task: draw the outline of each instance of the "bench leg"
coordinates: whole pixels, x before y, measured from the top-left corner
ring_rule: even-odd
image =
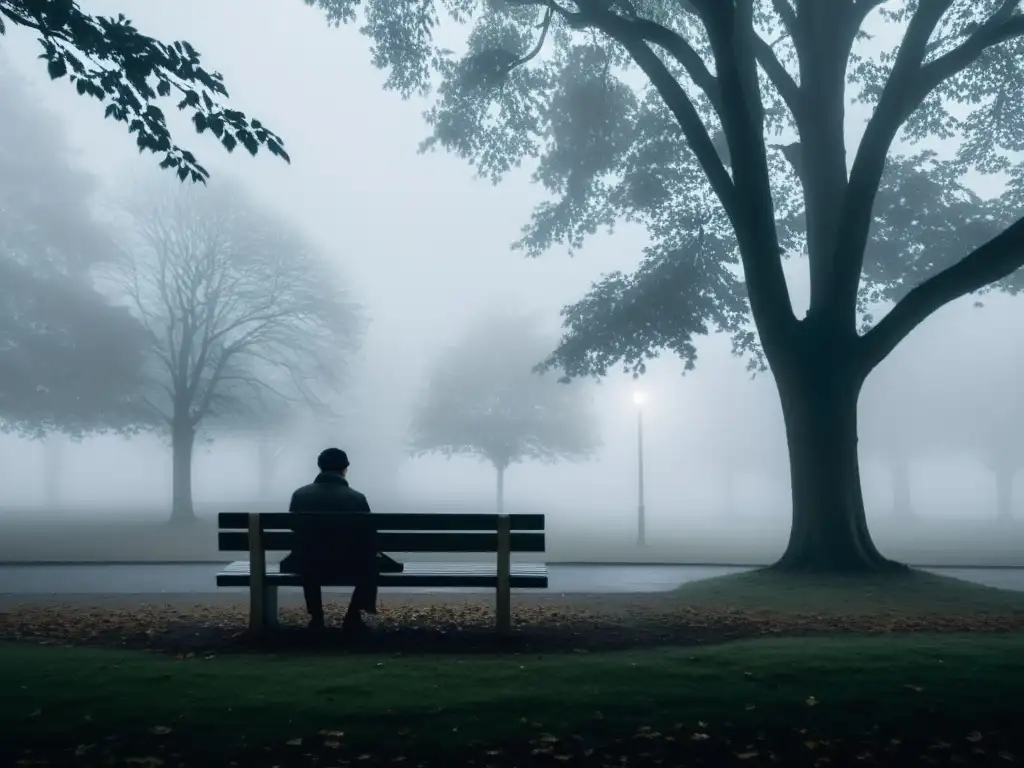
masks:
[[[250,586],[250,631],[259,634],[266,630],[276,628],[278,624],[278,586],[264,583],[260,585]]]
[[[497,631],[501,634],[508,634],[511,630],[511,608],[510,591],[499,588],[497,593],[496,608],[496,625]]]
[[[265,585],[263,608],[263,612],[264,628],[273,629],[277,628],[279,623],[278,606],[278,587],[275,585]]]
[[[511,530],[510,519],[508,515],[499,515],[497,530],[497,565],[496,616],[497,630],[501,635],[511,632]]]

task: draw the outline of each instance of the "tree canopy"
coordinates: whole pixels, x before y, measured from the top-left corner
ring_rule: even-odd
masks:
[[[782,568],[856,571],[892,567],[873,545],[866,523],[857,457],[857,400],[865,378],[919,323],[948,302],[1004,280],[1024,263],[1024,220],[1019,220],[1019,192],[1009,191],[978,218],[976,205],[964,206],[962,186],[941,197],[952,226],[924,228],[910,205],[887,211],[885,190],[926,179],[961,180],[968,171],[1021,179],[1024,127],[1019,96],[1019,65],[1024,55],[1024,19],[1019,0],[805,0],[438,0],[411,5],[369,0],[361,6],[375,64],[388,71],[386,86],[404,95],[428,95],[426,147],[454,151],[496,182],[526,162],[550,197],[536,209],[517,246],[532,255],[561,243],[579,249],[589,235],[625,219],[645,225],[652,241],[637,272],[609,274],[564,313],[566,334],[547,362],[572,376],[605,374],[614,364],[639,373],[660,350],[673,350],[691,367],[696,356],[695,337],[716,329],[732,334],[736,348],[761,354],[779,384],[789,447],[794,521]],[[782,264],[791,255],[806,256],[810,288],[809,310],[798,318]],[[357,0],[309,0],[338,24],[356,20]],[[469,27],[466,50],[453,52],[434,39],[438,26],[450,23]],[[865,307],[877,298],[896,302],[880,319],[865,316]],[[851,99],[871,115],[861,127],[848,124]],[[848,153],[849,128],[863,128],[859,141]]]
[[[551,462],[563,459],[576,460],[589,456],[600,443],[589,395],[581,384],[561,384],[553,374],[542,375],[532,370],[549,342],[538,329],[535,319],[497,313],[476,324],[459,343],[443,351],[434,364],[412,422],[411,448],[414,455],[437,452],[449,457],[456,455],[474,456],[490,462],[498,472],[500,509],[503,502],[503,474],[513,464],[531,460]]]
[[[0,99],[6,110],[0,129],[0,320],[0,422],[7,429],[34,436],[57,430],[75,435],[108,429],[132,429],[146,420],[136,401],[144,349],[141,328],[126,311],[115,308],[95,289],[89,270],[113,256],[113,243],[106,230],[94,219],[90,207],[95,180],[71,164],[60,124],[37,105],[5,60],[0,59]]]
[[[67,78],[79,95],[91,96],[105,105],[104,116],[122,123],[135,138],[139,150],[162,155],[160,167],[175,170],[180,180],[204,181],[210,175],[191,151],[175,143],[158,102],[165,98],[177,98],[176,108],[189,114],[198,134],[209,130],[229,152],[240,144],[254,156],[261,146],[278,157],[289,160],[282,140],[259,121],[223,104],[229,95],[221,75],[204,67],[200,54],[186,41],[162,42],[139,32],[126,16],[106,17],[85,13],[76,0],[0,0],[0,36],[6,32],[5,22],[37,32],[49,75],[53,79]]]

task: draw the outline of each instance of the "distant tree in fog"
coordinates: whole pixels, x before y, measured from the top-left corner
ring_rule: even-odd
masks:
[[[1014,516],[1013,485],[1018,472],[1024,468],[1024,401],[1020,386],[1024,372],[1024,345],[1008,345],[988,354],[985,361],[970,368],[968,381],[964,383],[964,389],[982,394],[957,397],[954,401],[963,404],[955,413],[944,414],[943,421],[949,422],[949,428],[964,453],[978,461],[992,473],[995,489],[997,520],[1008,523]]]
[[[955,324],[929,336],[922,347],[912,347],[904,354],[886,361],[866,390],[862,402],[862,448],[866,455],[878,458],[889,468],[893,491],[893,514],[906,518],[915,517],[909,471],[915,461],[932,458],[965,458],[976,461],[993,473],[997,518],[1008,521],[1012,516],[1012,490],[1015,473],[1024,466],[1024,400],[1020,399],[1019,385],[1024,369],[1022,348],[1013,344],[971,347],[964,333]],[[1009,315],[1006,337],[1016,332],[1014,315]],[[998,307],[983,310],[999,318]],[[1016,313],[1012,300],[1005,303],[1008,311]]]
[[[411,451],[414,455],[433,454],[474,456],[493,464],[497,474],[496,502],[499,513],[504,511],[504,474],[511,465],[530,460],[550,462],[588,458],[600,444],[592,402],[582,383],[560,383],[556,373],[535,373],[534,366],[543,358],[548,341],[538,330],[534,319],[508,315],[496,315],[479,323],[459,342],[439,355],[430,372],[426,389],[417,405],[412,425]]]
[[[166,43],[140,33],[127,18],[95,16],[83,11],[76,0],[0,0],[0,36],[6,32],[5,22],[36,32],[51,79],[67,78],[80,95],[91,96],[106,105],[103,116],[123,123],[134,136],[139,149],[162,155],[160,167],[175,170],[181,180],[204,181],[209,175],[191,152],[175,144],[158,101],[175,98],[175,109],[189,113],[196,132],[210,131],[229,152],[240,144],[254,156],[262,145],[273,154],[288,160],[282,141],[258,120],[251,120],[242,113],[222,105],[228,94],[221,75],[202,66],[200,54],[186,41]]]
[[[275,481],[278,477],[278,464],[290,445],[296,431],[311,420],[315,423],[331,422],[336,418],[334,403],[327,399],[324,394],[314,394],[308,391],[295,392],[290,385],[270,383],[271,389],[255,389],[248,393],[254,399],[243,407],[205,419],[202,430],[206,439],[211,442],[224,437],[240,439],[253,449],[254,485],[256,497],[261,502],[273,501]],[[347,360],[344,354],[338,357],[339,373],[343,373]],[[340,375],[332,382],[335,390],[340,389],[344,382]]]
[[[167,183],[150,189],[128,206],[130,238],[123,256],[110,272],[115,287],[143,327],[148,340],[150,389],[144,402],[164,424],[171,438],[173,459],[172,519],[184,521],[194,518],[191,489],[192,455],[197,431],[205,424],[261,425],[266,403],[316,404],[320,394],[342,385],[345,356],[359,346],[362,324],[358,308],[347,299],[329,265],[298,232],[272,212],[255,204],[242,189],[222,179],[209,187],[174,187]]]
[[[145,348],[142,328],[126,310],[114,306],[96,290],[89,271],[115,254],[109,233],[93,217],[89,207],[96,181],[91,176],[72,165],[59,121],[42,109],[4,59],[0,58],[0,103],[5,113],[0,124],[0,373],[0,428],[36,438],[57,431],[77,438],[90,432],[133,429],[147,418],[137,400]]]

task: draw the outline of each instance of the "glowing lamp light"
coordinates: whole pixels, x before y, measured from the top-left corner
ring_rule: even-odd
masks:
[[[640,392],[634,392],[633,397],[633,403],[639,407],[643,405],[646,399],[644,393]]]

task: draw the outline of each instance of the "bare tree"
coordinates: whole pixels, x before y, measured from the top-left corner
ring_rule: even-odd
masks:
[[[259,418],[259,405],[271,399],[310,404],[323,392],[341,386],[345,354],[358,348],[362,324],[359,310],[339,287],[328,266],[293,227],[254,203],[240,188],[220,180],[209,187],[153,187],[127,207],[131,240],[112,275],[146,332],[152,352],[148,375],[153,387],[145,402],[169,429],[173,458],[172,521],[194,520],[191,477],[192,456],[196,433],[203,420]]]

